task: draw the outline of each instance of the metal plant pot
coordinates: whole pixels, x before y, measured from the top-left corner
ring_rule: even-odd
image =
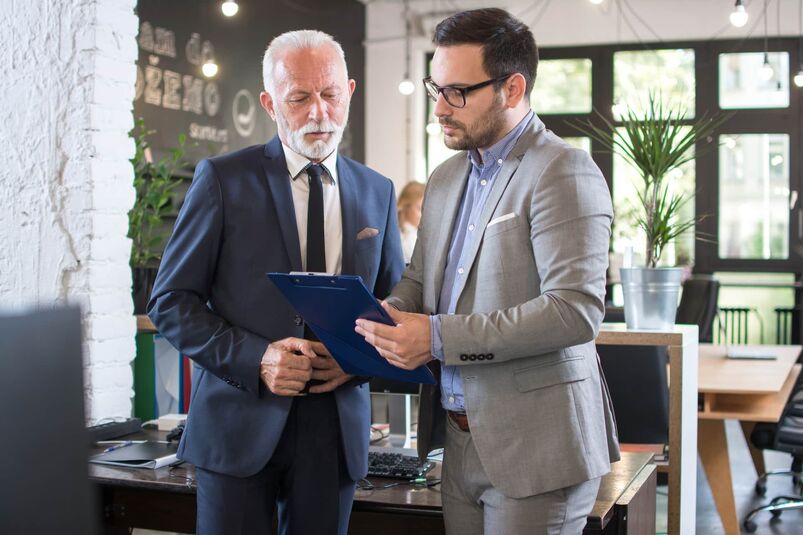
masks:
[[[623,289],[625,319],[628,329],[667,330],[673,328],[676,316],[682,272],[682,268],[621,268],[620,272]]]

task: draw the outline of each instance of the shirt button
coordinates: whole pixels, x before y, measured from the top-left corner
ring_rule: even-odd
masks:
[[[473,231],[475,227],[473,224],[471,224],[468,226],[468,230],[470,231]]]
[[[498,159],[497,162],[497,163],[501,165],[502,163],[503,165],[503,161],[502,159]]]
[[[455,399],[454,401],[454,396],[449,396],[448,400],[450,404],[451,403],[454,403]]]
[[[464,270],[461,266],[459,269],[458,267],[457,273],[462,275],[464,272]]]
[[[485,186],[487,184],[487,180],[483,180],[485,179],[481,180],[480,184],[482,185],[480,186]]]

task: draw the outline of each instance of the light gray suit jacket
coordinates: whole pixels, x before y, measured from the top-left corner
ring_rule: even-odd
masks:
[[[495,180],[477,226],[485,231],[472,233],[466,245],[468,271],[459,289],[456,314],[441,316],[443,349],[446,364],[460,367],[471,434],[484,469],[493,485],[507,496],[517,498],[544,493],[604,475],[620,456],[609,396],[598,363],[594,341],[604,314],[604,293],[612,213],[611,198],[603,176],[586,152],[572,147],[546,129],[536,115],[520,137]],[[436,168],[428,182],[416,247],[410,265],[387,301],[402,310],[433,314],[437,309],[453,227],[471,167],[465,151]],[[437,386],[423,388],[418,429],[419,454],[442,445],[444,415]]]

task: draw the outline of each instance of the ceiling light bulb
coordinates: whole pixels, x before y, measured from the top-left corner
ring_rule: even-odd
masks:
[[[415,90],[415,84],[410,80],[406,78],[400,82],[398,86],[398,89],[401,94],[407,96],[413,94]]]
[[[743,4],[742,0],[737,0],[735,6],[734,11],[729,15],[730,22],[733,26],[738,27],[743,27],[748,22],[749,16]]]
[[[205,77],[210,78],[214,77],[218,72],[218,65],[212,61],[207,61],[209,62],[204,63],[202,67],[202,72]]]
[[[798,73],[794,76],[793,80],[794,84],[798,87],[803,87],[803,67],[802,69],[798,71]]]
[[[431,136],[435,136],[441,133],[442,130],[440,124],[437,122],[431,122],[426,125],[426,130],[427,134]]]
[[[221,5],[221,9],[224,15],[228,17],[232,17],[238,13],[239,9],[237,2],[232,0],[226,0]]]
[[[589,0],[592,4],[597,5],[601,4],[604,0]]]
[[[774,75],[774,70],[770,64],[768,58],[767,54],[765,53],[763,65],[760,69],[759,75],[762,80],[767,81],[771,80]]]

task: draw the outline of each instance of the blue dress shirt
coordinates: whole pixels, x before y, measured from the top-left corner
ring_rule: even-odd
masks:
[[[458,213],[449,248],[443,282],[437,310],[438,314],[454,314],[458,297],[457,289],[468,275],[470,266],[465,264],[464,246],[468,238],[474,234],[483,232],[485,228],[479,228],[476,223],[482,212],[495,179],[506,159],[534,115],[531,110],[508,134],[481,155],[475,150],[468,151],[468,156],[472,167]],[[457,366],[444,366],[441,375],[441,403],[446,410],[457,412],[465,412],[462,379]],[[431,352],[434,358],[444,362],[440,315],[431,315],[430,319],[431,331]]]

